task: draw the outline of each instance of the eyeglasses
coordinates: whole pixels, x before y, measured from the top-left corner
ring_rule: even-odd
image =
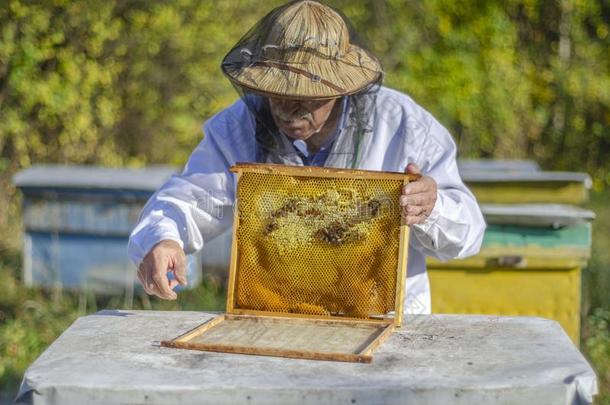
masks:
[[[310,111],[314,111],[330,103],[334,103],[337,99],[311,100],[294,100],[288,99],[274,98],[270,97],[269,100],[271,107],[275,108],[276,107],[284,111],[288,111],[293,110],[298,108],[302,108]]]

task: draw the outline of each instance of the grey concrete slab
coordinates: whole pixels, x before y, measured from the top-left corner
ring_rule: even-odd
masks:
[[[17,400],[24,403],[45,404],[179,403],[184,404],[320,404],[390,404],[397,403],[438,404],[454,403],[459,404],[571,404],[590,403],[597,392],[596,376],[589,365],[556,322],[539,318],[457,315],[407,316],[403,327],[375,352],[372,364],[343,363],[193,351],[160,347],[159,341],[173,338],[214,316],[207,312],[103,311],[79,319],[52,344],[26,371]]]

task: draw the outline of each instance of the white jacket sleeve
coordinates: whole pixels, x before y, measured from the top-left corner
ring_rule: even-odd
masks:
[[[418,164],[423,174],[430,176],[437,182],[438,187],[437,200],[432,212],[423,224],[413,225],[411,235],[415,237],[414,243],[419,244],[419,249],[427,255],[442,260],[448,260],[456,258],[463,258],[478,253],[481,246],[486,225],[478,204],[474,196],[463,183],[459,174],[456,161],[456,146],[448,131],[433,118],[428,133],[416,163]]]
[[[227,170],[238,160],[247,160],[249,156],[236,156],[250,150],[246,144],[241,148],[234,147],[239,140],[234,139],[245,129],[235,127],[237,121],[230,111],[226,111],[207,122],[204,129],[205,137],[191,155],[182,174],[173,176],[151,197],[140,214],[140,221],[132,233],[128,245],[128,255],[137,266],[154,245],[165,239],[173,240],[179,243],[187,254],[201,249],[204,243],[218,235],[231,226],[233,217],[232,209],[235,196],[234,175]]]

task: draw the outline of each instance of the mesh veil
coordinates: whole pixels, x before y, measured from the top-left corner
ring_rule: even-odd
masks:
[[[371,135],[375,118],[375,106],[376,96],[383,79],[383,73],[379,62],[366,48],[345,16],[339,11],[314,1],[297,0],[286,4],[271,11],[244,35],[225,57],[221,67],[226,76],[231,80],[254,119],[256,142],[256,161],[297,165],[304,163],[289,138],[280,132],[271,113],[269,97],[293,100],[315,100],[338,99],[340,116],[334,140],[327,153],[326,166],[356,168],[358,164],[361,146],[366,137]]]

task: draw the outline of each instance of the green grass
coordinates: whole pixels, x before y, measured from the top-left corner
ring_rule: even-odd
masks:
[[[2,288],[0,295],[0,403],[12,401],[23,374],[28,365],[78,317],[102,309],[126,308],[125,300],[121,297],[96,296],[90,293],[74,293],[24,288],[20,279],[20,253],[16,248],[0,244],[0,284]],[[597,372],[601,392],[596,403],[610,404],[610,236],[610,191],[594,194],[590,206],[597,214],[593,232],[593,252],[589,267],[585,272],[584,283],[584,303],[585,317],[583,321],[582,350]],[[136,296],[133,302],[127,304],[133,309],[180,310],[220,310],[224,308],[224,293],[219,284],[211,279],[204,279],[203,284],[192,290],[180,293],[178,301],[168,302],[141,295]]]
[[[588,336],[584,341],[582,349],[594,367],[597,373],[600,392],[596,402],[602,404],[610,404],[610,311],[602,308],[596,308],[591,315],[587,317],[585,325],[585,332]]]
[[[589,263],[584,281],[585,291],[585,309],[600,307],[610,309],[610,189],[602,193],[593,193],[589,206],[596,214],[596,218],[593,223],[593,233],[592,238],[593,242],[592,251],[592,256]]]
[[[582,341],[582,350],[595,369],[598,377],[600,392],[596,402],[602,404],[610,404],[610,231],[610,189],[600,193],[593,193],[590,206],[597,216],[593,224],[593,237],[592,256],[585,272],[583,302],[585,316],[583,320]]]

